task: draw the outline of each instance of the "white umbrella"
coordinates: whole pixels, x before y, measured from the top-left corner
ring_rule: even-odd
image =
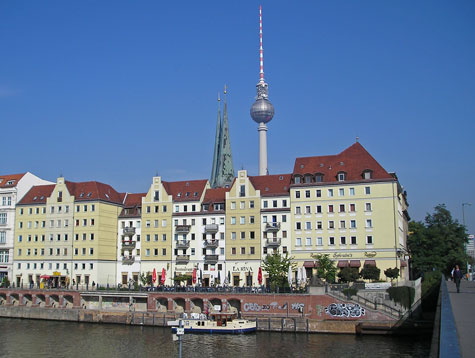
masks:
[[[297,270],[297,285],[300,285],[302,281],[302,272],[300,268],[300,266]]]
[[[293,283],[292,276],[292,268],[289,264],[288,273],[288,278],[289,286],[292,286],[292,281]]]
[[[307,278],[306,271],[305,267],[302,267],[302,281],[305,285],[306,283]]]

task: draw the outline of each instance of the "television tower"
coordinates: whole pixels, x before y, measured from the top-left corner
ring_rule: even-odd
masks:
[[[267,128],[266,124],[274,117],[274,107],[268,99],[268,84],[264,81],[263,58],[262,15],[262,5],[259,8],[259,22],[260,44],[260,79],[256,86],[257,94],[256,100],[251,107],[250,114],[253,120],[259,124],[258,128],[259,138],[259,175],[268,175],[267,152]]]

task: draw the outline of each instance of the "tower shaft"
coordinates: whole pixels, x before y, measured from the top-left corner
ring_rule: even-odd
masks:
[[[260,176],[269,174],[268,173],[267,154],[267,127],[265,123],[260,123],[258,128],[259,138],[259,174]]]

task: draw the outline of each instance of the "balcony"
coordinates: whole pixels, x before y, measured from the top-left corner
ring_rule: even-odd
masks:
[[[205,227],[205,232],[208,233],[212,234],[218,232],[218,224],[207,224]]]
[[[136,228],[134,227],[124,227],[123,230],[124,235],[133,236],[135,234],[136,230]]]
[[[192,225],[176,225],[175,228],[175,233],[180,234],[185,234],[189,233],[191,226]]]
[[[122,249],[134,249],[136,246],[136,242],[134,241],[122,241]]]
[[[218,260],[218,255],[216,254],[212,254],[208,255],[209,254],[205,255],[205,262],[217,262]]]
[[[265,231],[268,232],[278,232],[280,229],[280,222],[272,222],[270,223],[266,223]]]
[[[269,247],[279,247],[281,244],[281,239],[279,238],[270,238],[266,239],[266,246]]]
[[[210,239],[212,240],[205,240],[204,242],[204,246],[207,248],[217,248],[219,246],[219,242],[220,241],[216,240]]]
[[[177,255],[176,258],[176,263],[179,264],[181,263],[184,264],[188,263],[190,258],[190,255]]]
[[[190,245],[190,241],[188,240],[177,240],[176,243],[176,248],[179,249],[187,249]]]
[[[135,256],[126,256],[122,257],[122,264],[126,265],[130,265],[134,263],[135,261]]]

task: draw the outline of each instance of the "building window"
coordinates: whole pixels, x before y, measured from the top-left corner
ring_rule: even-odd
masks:
[[[312,239],[308,237],[306,239],[306,246],[312,246]]]
[[[357,245],[357,241],[356,236],[352,236],[351,239],[351,245]]]
[[[297,215],[301,215],[301,207],[299,206],[298,205],[295,209],[295,214]]]
[[[296,222],[296,230],[301,230],[301,222]]]
[[[301,179],[300,176],[295,176],[294,178],[294,182],[295,184],[299,184],[301,183]]]
[[[341,238],[340,236],[340,245],[346,245],[346,237],[342,236]]]
[[[339,207],[339,211],[340,213],[344,213],[345,211],[345,206],[344,204],[340,204]]]
[[[316,245],[318,246],[322,246],[323,244],[323,238],[321,237],[317,237],[316,241]]]
[[[367,236],[366,238],[366,242],[368,245],[372,245],[373,243],[373,236]]]
[[[265,200],[263,202],[263,208],[268,208],[268,202],[269,201]]]
[[[316,191],[316,197],[319,198],[321,197],[321,190],[319,189],[317,190]]]
[[[306,190],[305,192],[305,196],[306,198],[310,198],[310,190]]]
[[[251,200],[249,203],[249,207],[252,208],[254,208],[254,200]]]
[[[236,209],[236,202],[232,201],[231,204],[231,208],[232,210]]]
[[[366,195],[370,195],[371,193],[371,189],[368,185],[366,188],[365,186],[365,193]]]
[[[246,253],[245,247],[241,247],[241,255],[245,255]]]
[[[231,217],[231,224],[234,225],[236,224],[236,217]]]
[[[316,226],[317,229],[320,230],[322,229],[322,222],[321,221],[317,221]]]
[[[355,212],[355,204],[353,203],[351,204],[350,205],[350,212]]]
[[[335,238],[333,237],[329,237],[329,245],[333,246],[334,244],[335,246]]]
[[[234,247],[231,248],[231,253],[232,255],[236,255],[236,248]]]
[[[231,238],[232,240],[236,240],[236,232],[231,232]]]
[[[330,229],[334,229],[334,221],[329,221],[328,224],[328,228]]]
[[[295,196],[296,198],[300,198],[300,191],[295,191]]]
[[[301,246],[302,244],[301,240],[303,239],[300,238],[296,238],[296,244],[294,245],[298,246]]]
[[[366,222],[366,228],[372,228],[372,221],[371,219],[367,219]]]
[[[317,173],[315,176],[316,183],[317,182],[323,182],[323,174],[321,174]]]
[[[256,232],[252,231],[250,233],[250,239],[255,239],[255,233]]]
[[[321,205],[317,205],[319,206],[316,206],[316,212],[317,214],[321,214],[322,213],[322,209]]]
[[[240,185],[240,190],[239,195],[240,197],[244,197],[246,195],[245,192],[245,185]]]
[[[355,227],[356,229],[356,220],[351,220],[350,223],[350,228],[354,229]]]
[[[340,229],[345,229],[346,227],[346,223],[343,219],[343,221],[340,221]]]
[[[344,188],[340,188],[339,191],[339,196],[344,196]]]
[[[150,256],[150,249],[146,249],[146,256]]]
[[[372,211],[372,204],[370,203],[366,203],[365,206],[365,210],[369,212]]]
[[[305,214],[311,214],[311,207],[310,206],[306,206],[305,209]]]
[[[240,209],[245,209],[245,202],[244,201],[240,201]]]
[[[255,254],[255,247],[250,247],[250,254],[253,255]]]
[[[305,229],[307,230],[311,230],[311,222],[306,222],[305,225]]]
[[[240,232],[240,235],[241,239],[245,239],[245,232],[241,231],[243,232]]]
[[[328,189],[328,197],[333,197],[333,189]]]
[[[355,189],[353,188],[349,188],[349,194],[350,196],[354,196],[355,194]]]
[[[240,223],[241,225],[245,224],[245,216],[241,216],[240,219]]]
[[[339,172],[337,175],[338,181],[345,181],[346,179],[346,173],[344,172]]]
[[[329,213],[333,213],[334,212],[334,208],[333,205],[328,205],[328,211]]]
[[[363,178],[366,179],[372,179],[372,172],[371,170],[367,170],[363,172]]]

